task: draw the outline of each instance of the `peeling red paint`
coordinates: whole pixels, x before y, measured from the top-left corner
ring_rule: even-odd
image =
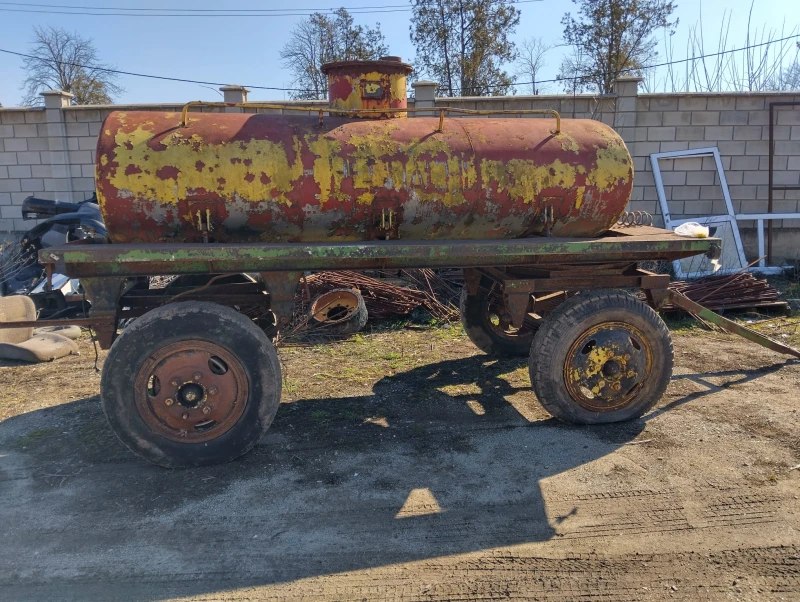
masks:
[[[156,177],[157,177],[163,180],[172,179],[177,179],[180,172],[179,169],[173,166],[164,166],[159,169],[156,173]]]
[[[142,173],[142,169],[136,165],[130,164],[126,167],[125,171],[125,175],[134,175],[140,173]]]

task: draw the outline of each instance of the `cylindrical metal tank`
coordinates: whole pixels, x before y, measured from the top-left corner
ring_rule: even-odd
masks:
[[[552,235],[588,237],[599,235],[612,226],[628,202],[633,182],[632,160],[622,140],[611,128],[592,120],[562,120],[562,130],[556,136],[554,119],[492,118],[446,118],[440,133],[438,117],[372,120],[325,118],[321,127],[316,116],[219,113],[190,113],[186,127],[181,126],[181,113],[151,112],[112,112],[103,125],[97,147],[97,193],[108,231],[113,242],[288,241],[320,242],[341,240],[517,238],[544,233],[550,213]]]
[[[328,76],[328,88],[329,106],[334,109],[354,110],[397,109],[405,109],[407,105],[407,76],[412,70],[412,66],[401,61],[400,57],[387,56],[375,61],[344,61],[328,63],[322,66],[321,71]],[[404,118],[408,115],[403,112],[381,114],[353,113],[352,117],[373,118],[377,117],[396,118]]]

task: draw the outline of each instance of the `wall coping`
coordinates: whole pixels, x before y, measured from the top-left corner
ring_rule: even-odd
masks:
[[[528,101],[537,100],[559,100],[582,99],[612,98],[616,98],[617,94],[607,94],[603,95],[591,94],[551,94],[549,95],[518,95],[496,96],[436,97],[436,102],[462,102],[471,102],[493,100],[491,101],[510,100],[524,100]]]
[[[723,92],[656,93],[639,92],[638,97],[645,99],[693,98],[746,98],[750,97],[763,98],[772,97],[800,101],[800,90],[794,91]],[[600,95],[590,94],[550,94],[546,95],[475,96],[449,97],[435,97],[437,103],[451,103],[498,101],[552,101],[615,98],[615,94]],[[61,107],[62,111],[80,111],[129,110],[162,108],[166,110],[180,111],[186,103],[143,103],[139,104],[77,105]],[[311,106],[328,105],[326,100],[266,100],[262,101],[252,101],[248,104],[270,103],[303,106]],[[46,111],[43,106],[2,106],[0,112],[13,112]]]
[[[793,91],[767,91],[745,92],[696,92],[674,93],[650,93],[640,92],[638,96],[644,98],[673,98],[696,97],[712,97],[716,98],[723,97],[733,97],[737,98],[754,97],[785,97],[789,98],[796,97],[800,101],[800,89]]]
[[[46,107],[42,106],[16,106],[10,107],[2,106],[0,108],[0,112],[19,112],[40,111],[44,112]]]

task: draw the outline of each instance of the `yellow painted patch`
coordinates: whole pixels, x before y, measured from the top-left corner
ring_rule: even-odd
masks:
[[[559,160],[547,165],[538,165],[529,160],[513,159],[506,162],[500,161],[490,161],[484,159],[481,163],[481,174],[485,189],[489,193],[489,186],[495,181],[499,191],[507,190],[512,197],[523,199],[527,203],[534,202],[545,189],[553,187],[570,188],[576,183],[576,168]]]
[[[562,149],[566,151],[570,151],[576,154],[579,154],[579,146],[577,142],[569,133],[563,131],[557,136],[560,141]]]
[[[577,188],[575,204],[575,209],[579,209],[583,203],[585,190],[585,186],[581,186]]]
[[[289,205],[288,193],[296,187],[296,182],[304,174],[300,156],[301,144],[297,137],[292,141],[296,159],[290,162],[284,145],[264,140],[255,140],[225,144],[207,144],[197,135],[186,137],[178,130],[163,139],[164,150],[153,150],[146,145],[153,136],[153,131],[140,126],[129,134],[118,130],[115,136],[117,168],[107,177],[116,189],[130,191],[135,197],[158,199],[161,203],[176,204],[177,200],[188,196],[190,191],[201,189],[215,192],[224,198],[241,198],[253,201],[271,200]],[[157,174],[164,168],[178,170],[175,176],[162,179]],[[128,165],[139,167],[144,172],[125,175]],[[252,160],[251,166],[245,165],[244,160]],[[266,176],[266,182],[262,182],[262,175]]]
[[[597,149],[597,166],[587,176],[587,182],[594,185],[600,190],[610,190],[622,183],[627,183],[632,173],[630,156],[624,145],[618,142],[603,149]]]

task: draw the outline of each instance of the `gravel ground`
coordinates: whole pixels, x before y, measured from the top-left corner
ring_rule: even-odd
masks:
[[[98,401],[99,376],[93,371],[93,350],[87,338],[79,341],[83,356],[35,366],[0,363],[0,600],[495,600],[799,600],[800,592],[800,363],[727,335],[676,333],[676,373],[661,403],[640,421],[602,427],[567,427],[550,418],[535,402],[523,360],[495,360],[477,352],[458,328],[423,331],[402,330],[357,336],[346,342],[282,349],[284,398],[273,427],[254,452],[229,465],[173,472],[144,464],[122,447],[106,426]],[[791,331],[783,340],[798,341]]]

